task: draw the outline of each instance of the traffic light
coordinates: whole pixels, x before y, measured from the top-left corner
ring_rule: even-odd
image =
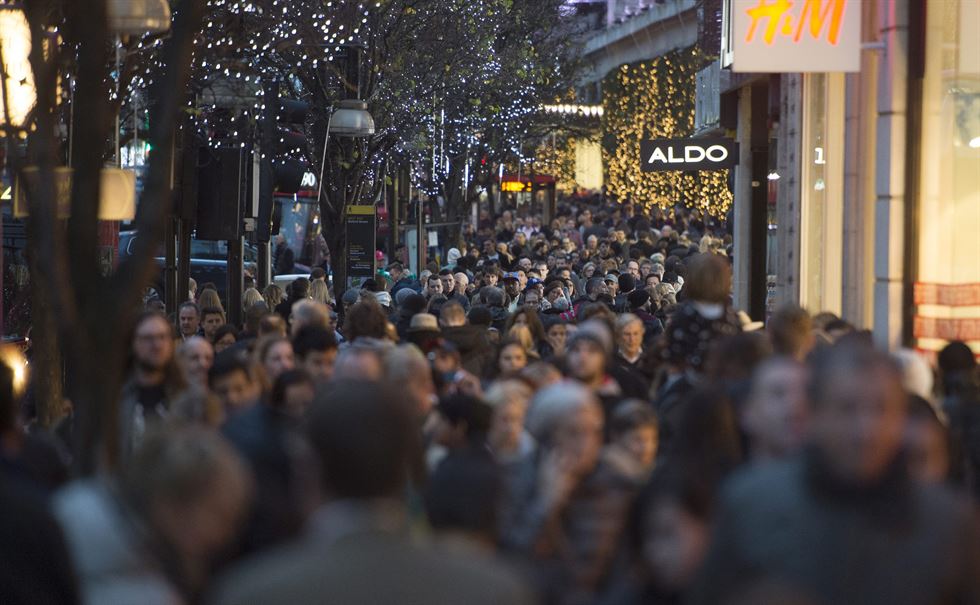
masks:
[[[256,242],[269,242],[271,236],[274,206],[274,193],[291,194],[299,191],[307,164],[288,156],[306,147],[306,138],[301,129],[309,112],[309,104],[291,99],[280,99],[278,81],[266,85],[264,92],[265,109],[260,122],[259,152],[259,182],[255,237]]]

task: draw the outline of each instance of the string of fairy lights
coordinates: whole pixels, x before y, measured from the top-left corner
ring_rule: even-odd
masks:
[[[723,216],[731,206],[733,198],[727,184],[728,170],[688,172],[641,172],[640,142],[647,139],[660,138],[677,138],[689,136],[693,130],[696,86],[694,81],[699,65],[699,52],[695,47],[671,53],[653,60],[623,66],[608,76],[603,83],[602,129],[604,136],[603,159],[606,170],[605,184],[609,193],[619,200],[630,200],[641,205],[667,208],[680,204],[705,211],[716,216]]]

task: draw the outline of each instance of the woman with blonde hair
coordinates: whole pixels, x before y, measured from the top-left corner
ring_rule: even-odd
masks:
[[[253,287],[245,290],[242,297],[242,309],[246,311],[254,304],[257,302],[264,302],[264,299],[259,291]]]
[[[274,311],[279,304],[283,301],[284,295],[282,288],[275,284],[269,284],[262,293],[264,301],[265,301],[271,311]]]
[[[332,303],[329,292],[328,286],[324,280],[313,280],[311,283],[311,289],[310,291],[312,300],[330,306]]]
[[[211,288],[205,288],[200,294],[198,304],[201,309],[205,309],[211,307],[220,309],[225,314],[225,310],[219,296],[215,290]]]

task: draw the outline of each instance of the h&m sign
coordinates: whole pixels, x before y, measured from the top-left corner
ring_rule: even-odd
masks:
[[[860,72],[862,0],[726,0],[723,6],[722,67],[731,66],[733,72],[774,73],[823,72]]]
[[[729,139],[716,138],[706,139],[659,139],[641,142],[641,170],[645,172],[667,171],[671,170],[678,171],[713,170],[732,167],[738,164],[739,148],[738,143]]]

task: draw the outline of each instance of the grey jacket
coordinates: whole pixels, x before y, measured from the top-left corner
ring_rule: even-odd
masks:
[[[86,481],[71,484],[56,494],[52,504],[53,510],[64,531],[70,553],[78,575],[84,603],[94,605],[180,605],[185,601],[166,577],[156,557],[144,546],[132,521],[125,516],[121,507],[106,485],[97,481]]]
[[[233,569],[220,580],[210,601],[217,605],[383,605],[396,603],[407,605],[524,605],[531,602],[528,592],[516,578],[493,561],[447,555],[410,539],[406,531],[404,510],[399,504],[349,501],[325,505],[315,516],[305,536],[291,545],[244,563]]]
[[[745,470],[732,478],[726,487],[717,519],[714,539],[691,602],[705,605],[723,602],[725,597],[762,585],[779,585],[815,605],[927,605],[980,603],[980,538],[974,513],[968,505],[943,488],[915,486],[905,477],[903,460],[899,460],[887,480],[872,490],[854,490],[836,483],[821,466],[812,451],[793,460]]]

